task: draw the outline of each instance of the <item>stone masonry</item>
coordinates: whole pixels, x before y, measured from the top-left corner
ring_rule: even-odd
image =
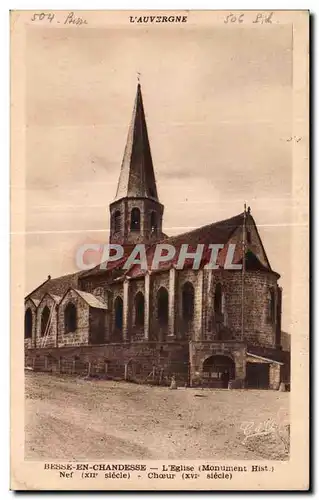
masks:
[[[168,384],[173,374],[181,384],[215,387],[268,387],[277,390],[282,380],[289,381],[289,360],[281,345],[281,322],[282,290],[278,283],[280,275],[271,268],[265,249],[250,209],[227,219],[207,225],[181,235],[169,237],[162,232],[164,208],[159,200],[147,130],[141,88],[139,83],[125,150],[115,199],[110,205],[110,243],[124,245],[124,255],[121,261],[53,279],[49,278],[25,298],[25,363],[34,369],[55,372],[84,374],[147,382]],[[128,270],[122,268],[136,242],[146,244],[147,270],[136,264]],[[176,249],[176,255],[155,269],[151,266],[156,243],[170,244]],[[225,246],[219,252],[215,269],[209,268],[210,256],[208,249],[212,243]],[[177,266],[179,252],[186,243],[189,254],[182,269]],[[198,267],[194,269],[191,254],[195,252],[198,244],[204,247]],[[227,269],[225,263],[232,244],[234,249],[232,263],[245,269]]]

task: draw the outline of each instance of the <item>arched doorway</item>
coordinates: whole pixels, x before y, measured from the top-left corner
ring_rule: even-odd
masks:
[[[206,386],[212,387],[227,388],[229,381],[235,378],[235,364],[233,360],[228,356],[220,355],[213,355],[205,359],[203,363],[203,378]]]

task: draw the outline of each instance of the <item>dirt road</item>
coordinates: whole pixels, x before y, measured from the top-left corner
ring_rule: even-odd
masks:
[[[287,458],[287,433],[289,393],[270,391],[220,390],[183,388],[174,391],[164,387],[156,387],[109,381],[88,380],[72,377],[59,377],[41,373],[26,372],[26,431],[25,454],[28,459],[108,460],[133,458],[138,459],[259,459],[263,458],[276,459]]]

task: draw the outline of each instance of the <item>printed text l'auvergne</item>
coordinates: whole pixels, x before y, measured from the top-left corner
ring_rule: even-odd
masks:
[[[129,16],[129,22],[132,23],[148,24],[157,23],[186,23],[188,19],[188,15],[171,15],[167,16],[163,15],[152,15],[148,16]]]

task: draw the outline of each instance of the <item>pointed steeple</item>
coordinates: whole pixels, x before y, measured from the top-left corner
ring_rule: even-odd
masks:
[[[115,243],[127,245],[142,243],[153,243],[163,238],[162,225],[164,206],[159,202],[158,197],[152,159],[143,104],[140,82],[138,82],[133,114],[128,133],[115,200],[110,205],[110,243]]]
[[[152,159],[142,98],[141,85],[138,83],[132,118],[129,129],[121,169],[115,200],[115,201],[126,197],[135,198],[147,198],[158,201],[158,197]]]

